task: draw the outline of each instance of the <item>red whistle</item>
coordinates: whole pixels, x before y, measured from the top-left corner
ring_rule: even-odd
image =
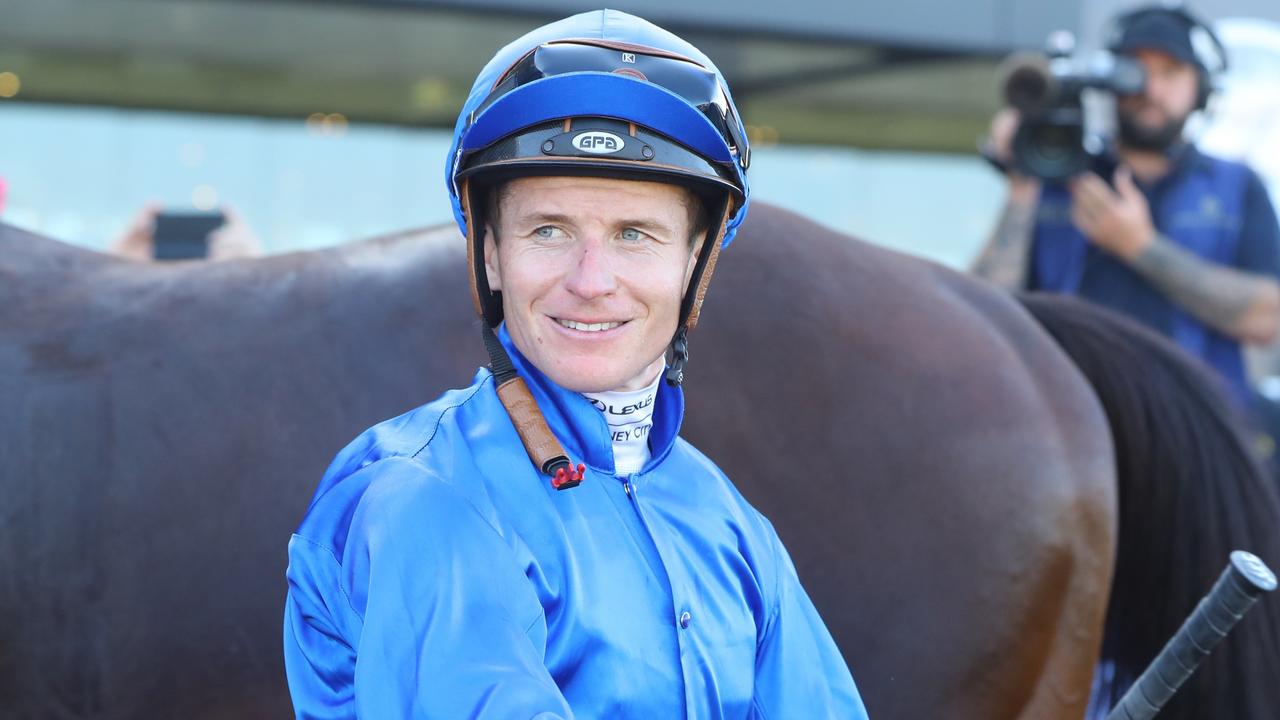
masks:
[[[558,490],[565,490],[575,487],[580,484],[584,477],[585,469],[585,464],[578,464],[575,470],[572,466],[566,467],[560,467],[552,478],[551,483],[554,488]]]

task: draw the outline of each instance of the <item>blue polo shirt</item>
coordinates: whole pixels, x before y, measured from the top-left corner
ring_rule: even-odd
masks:
[[[1212,366],[1227,382],[1232,398],[1243,407],[1250,395],[1240,342],[1208,326],[1174,303],[1121,260],[1089,243],[1070,221],[1071,195],[1065,185],[1045,186],[1037,212],[1027,289],[1074,294],[1126,315],[1167,336],[1190,354]],[[1138,184],[1149,205],[1157,230],[1172,242],[1205,260],[1251,273],[1280,277],[1280,228],[1266,188],[1256,173],[1243,164],[1209,156],[1188,145],[1176,151],[1170,172],[1151,185]]]

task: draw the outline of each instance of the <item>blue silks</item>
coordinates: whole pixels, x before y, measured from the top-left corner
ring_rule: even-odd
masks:
[[[284,638],[289,683],[298,717],[437,718],[866,718],[865,710],[845,663],[803,589],[771,525],[744,500],[714,464],[677,436],[683,413],[682,391],[662,384],[656,401],[649,462],[634,476],[614,477],[611,441],[604,418],[583,396],[558,388],[522,358],[503,331],[499,335],[551,427],[574,461],[589,465],[580,487],[557,492],[531,464],[495,392],[491,375],[481,369],[473,385],[366,431],[338,455],[321,482],[305,518],[290,543]]]
[[[505,94],[476,117],[471,116],[489,95],[499,77],[525,53],[543,43],[571,38],[604,40],[652,47],[683,55],[715,73],[730,103],[732,99],[720,72],[706,56],[686,41],[640,18],[610,9],[583,13],[540,27],[504,47],[480,72],[460,113],[446,165],[446,180],[456,221],[465,236],[466,228],[454,175],[461,153],[538,123],[569,117],[606,117],[630,121],[648,127],[700,152],[710,160],[731,164],[740,179],[746,200],[729,223],[722,245],[728,246],[748,211],[750,192],[744,169],[728,152],[715,127],[700,112],[673,93],[645,81],[610,73],[571,73],[537,80]],[[745,131],[739,118],[732,118],[745,138]]]

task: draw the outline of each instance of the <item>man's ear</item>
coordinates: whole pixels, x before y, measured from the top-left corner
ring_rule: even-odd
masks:
[[[485,223],[484,252],[486,275],[490,291],[495,292],[501,291],[501,277],[499,256],[495,231],[491,224]]]

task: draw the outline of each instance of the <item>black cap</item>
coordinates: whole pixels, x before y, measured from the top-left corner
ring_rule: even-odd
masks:
[[[1184,11],[1156,6],[1135,11],[1119,18],[1116,34],[1109,46],[1110,51],[1119,54],[1130,55],[1140,50],[1154,50],[1163,52],[1185,63],[1195,65],[1204,70],[1209,71],[1193,46],[1192,30],[1200,24]]]

